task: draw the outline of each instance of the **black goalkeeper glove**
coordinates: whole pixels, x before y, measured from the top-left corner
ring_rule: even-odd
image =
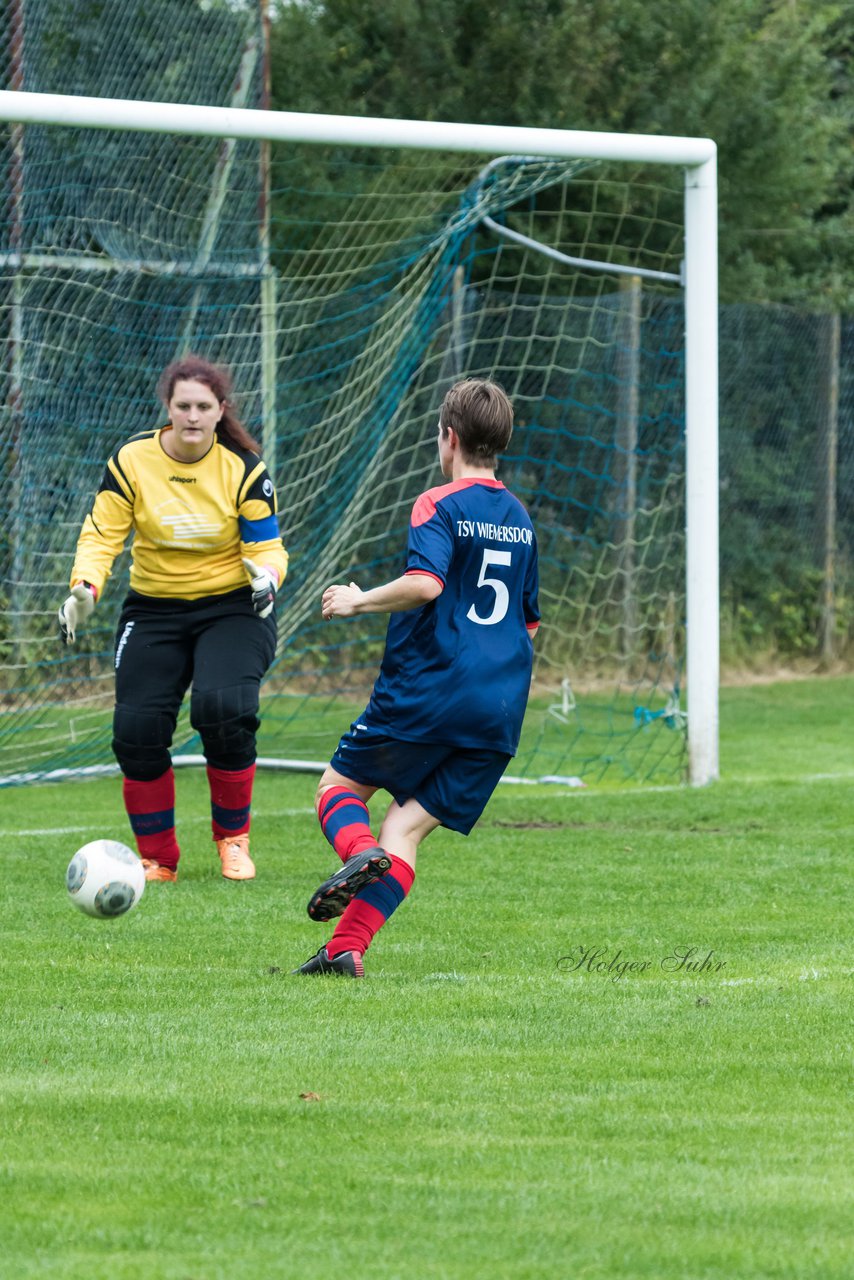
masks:
[[[244,557],[242,562],[250,578],[250,584],[252,591],[252,602],[255,613],[261,618],[265,618],[271,613],[274,604],[277,584],[270,572],[265,568],[257,566],[252,560]]]

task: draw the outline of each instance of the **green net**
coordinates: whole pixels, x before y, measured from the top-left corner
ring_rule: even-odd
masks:
[[[0,519],[0,565],[4,610],[0,633],[0,776],[9,781],[109,763],[113,631],[127,581],[127,552],[116,567],[89,629],[72,653],[56,642],[55,612],[65,593],[76,535],[110,452],[127,436],[162,422],[153,391],[158,371],[180,350],[191,348],[232,367],[245,419],[276,475],[291,570],[281,599],[279,655],[264,689],[261,757],[323,762],[363,705],[382,651],[385,623],[376,617],[330,627],[319,620],[319,594],[330,580],[375,584],[401,571],[410,506],[421,490],[438,481],[434,426],[444,390],[460,376],[494,376],[515,400],[517,428],[499,474],[530,508],[540,544],[542,625],[531,702],[514,774],[521,777],[675,779],[685,770],[685,718],[680,702],[684,647],[684,533],[683,310],[679,285],[570,265],[566,256],[677,275],[681,250],[681,174],[611,170],[581,162],[278,145],[271,156],[257,143],[115,132],[6,126],[0,158],[7,184],[0,261],[0,339],[3,343],[4,482],[10,500]],[[208,24],[204,41],[175,34],[160,59],[132,61],[150,42],[151,7],[120,6],[128,31],[126,62],[99,81],[84,30],[74,31],[86,58],[58,42],[48,68],[24,60],[25,87],[253,106],[261,94],[258,16],[238,6],[176,6]],[[185,716],[176,731],[175,751],[192,755],[199,745]],[[504,227],[537,242],[530,248],[504,237]]]

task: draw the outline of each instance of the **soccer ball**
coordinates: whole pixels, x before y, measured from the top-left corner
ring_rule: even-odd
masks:
[[[69,896],[73,904],[88,915],[109,918],[124,914],[137,905],[145,887],[145,875],[142,863],[135,853],[119,842],[107,839],[98,839],[85,845],[76,852],[67,869],[66,883]]]

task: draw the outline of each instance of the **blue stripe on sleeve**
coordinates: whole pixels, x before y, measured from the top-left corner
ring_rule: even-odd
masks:
[[[259,520],[250,520],[242,516],[238,517],[241,540],[245,543],[264,542],[274,540],[279,537],[279,529],[276,517],[272,514]]]

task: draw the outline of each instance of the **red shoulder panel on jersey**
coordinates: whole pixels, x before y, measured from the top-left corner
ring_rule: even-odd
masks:
[[[422,494],[417,498],[412,510],[410,523],[412,527],[417,527],[429,521],[435,513],[435,503],[432,496],[433,491],[429,491]]]
[[[447,484],[435,487],[423,493],[417,498],[413,508],[410,523],[414,528],[429,521],[435,513],[437,502],[452,494],[475,484],[483,484],[493,488],[504,488],[503,482],[490,477],[482,479],[475,477],[466,477]]]

